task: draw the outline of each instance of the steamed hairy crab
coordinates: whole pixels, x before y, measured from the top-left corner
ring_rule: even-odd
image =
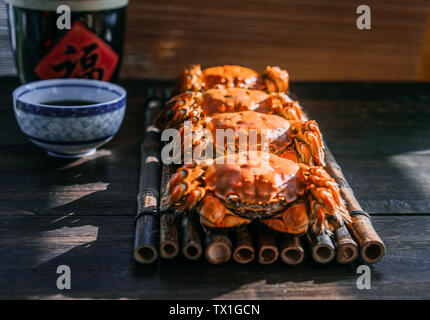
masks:
[[[215,88],[239,88],[263,90],[269,92],[286,92],[288,88],[289,80],[288,72],[277,67],[273,67],[267,66],[264,72],[260,74],[250,68],[234,65],[225,65],[202,69],[200,65],[191,65],[184,70],[179,79],[178,86],[179,92],[192,91],[203,91]]]
[[[259,90],[253,90],[238,88],[213,89],[203,92],[195,92],[191,91],[183,93],[172,98],[160,114],[157,121],[159,126],[163,128],[170,127],[176,127],[184,121],[188,121],[196,122],[204,117],[210,117],[222,113],[230,113],[242,111],[253,111],[266,114],[277,114],[289,120],[304,120],[302,109],[298,103],[289,98],[286,94],[281,92],[269,94]]]
[[[179,95],[172,98],[156,120],[160,128],[179,128],[178,136],[183,143],[189,134],[194,150],[192,163],[181,166],[173,176],[163,197],[170,206],[181,212],[198,211],[202,225],[212,228],[228,228],[247,224],[254,220],[258,220],[270,228],[279,232],[296,235],[306,232],[309,227],[317,234],[331,231],[331,218],[341,224],[351,221],[336,183],[324,169],[324,158],[321,134],[316,121],[307,121],[299,104],[284,94],[288,87],[288,73],[276,67],[267,67],[265,72],[261,75],[250,69],[237,66],[220,66],[202,70],[199,65],[186,68],[179,81]],[[232,139],[225,141],[225,136],[218,138],[216,130],[233,131]],[[215,157],[194,157],[211,149],[215,149]],[[256,132],[256,139],[251,143],[251,131]],[[263,134],[268,147],[263,145]]]
[[[230,113],[220,113],[210,117],[203,117],[196,123],[185,123],[180,126],[177,138],[181,138],[180,142],[174,141],[182,146],[180,150],[184,150],[184,144],[191,145],[194,159],[199,159],[216,156],[224,155],[228,152],[232,153],[249,150],[270,152],[284,158],[310,165],[324,165],[324,157],[320,129],[315,121],[304,121],[288,120],[280,116],[249,111]],[[185,138],[189,134],[189,141]]]
[[[309,226],[317,233],[330,231],[329,218],[334,219],[340,223],[350,219],[339,193],[338,186],[322,167],[312,167],[279,157],[273,154],[261,152],[243,152],[227,156],[223,159],[210,159],[200,164],[195,163],[182,166],[171,179],[168,192],[165,196],[169,196],[169,203],[179,211],[197,210],[200,215],[200,220],[203,225],[212,228],[222,228],[235,227],[247,224],[256,219],[270,228],[279,232],[296,235],[306,232]]]

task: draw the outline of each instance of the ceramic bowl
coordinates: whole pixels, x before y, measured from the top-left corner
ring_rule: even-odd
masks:
[[[33,82],[23,85],[14,90],[13,94],[14,112],[20,128],[30,141],[43,148],[52,156],[65,157],[79,157],[92,154],[101,146],[113,138],[119,129],[123,120],[126,108],[126,90],[115,84],[103,81],[83,79],[54,79]],[[50,105],[54,101],[73,101],[92,102],[84,106],[79,103],[75,105]]]

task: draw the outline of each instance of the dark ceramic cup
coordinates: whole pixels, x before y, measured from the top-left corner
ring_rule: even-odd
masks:
[[[119,75],[125,30],[127,0],[6,0],[8,7],[9,26],[11,42],[19,77],[22,83],[38,80],[58,78],[82,78],[109,81],[116,81]],[[70,10],[70,15],[63,9]]]

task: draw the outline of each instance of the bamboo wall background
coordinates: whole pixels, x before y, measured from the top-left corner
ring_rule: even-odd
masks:
[[[8,75],[16,73],[14,62],[12,55],[11,50],[9,39],[8,28],[8,22],[7,18],[6,5],[4,1],[0,0],[0,75]]]
[[[430,34],[427,30],[427,23],[430,6],[430,0],[369,0],[364,2],[351,0],[238,0],[188,1],[184,0],[166,1],[129,0],[128,21],[122,74],[122,78],[174,78],[183,66],[192,63],[199,63],[205,66],[220,64],[242,64],[261,70],[268,64],[286,67],[294,80],[328,81],[347,80],[395,80],[430,80]],[[15,73],[10,52],[4,2],[0,0],[0,75]],[[359,31],[356,27],[356,8],[361,4],[368,4],[372,11],[372,29]]]

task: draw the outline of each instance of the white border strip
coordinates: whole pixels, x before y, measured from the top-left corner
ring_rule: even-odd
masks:
[[[5,2],[11,5],[22,8],[29,9],[47,11],[55,11],[59,5],[66,5],[70,7],[71,11],[81,12],[86,11],[98,11],[103,10],[114,9],[126,6],[130,0],[83,0],[79,1],[73,0],[60,0],[62,1],[54,0],[5,0]]]

